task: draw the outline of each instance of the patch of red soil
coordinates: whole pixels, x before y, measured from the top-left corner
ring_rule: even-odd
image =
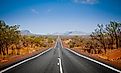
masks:
[[[106,57],[110,60],[117,60],[121,59],[121,49],[115,49],[109,52],[106,52],[108,53],[104,56],[108,56]]]

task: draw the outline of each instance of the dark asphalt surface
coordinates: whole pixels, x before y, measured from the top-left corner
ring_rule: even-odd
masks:
[[[11,69],[5,72],[6,73],[60,73],[59,66],[58,64],[57,66],[58,61],[58,57],[60,57],[62,61],[62,65],[63,73],[116,73],[116,72],[112,70],[100,65],[95,63],[83,58],[78,56],[71,52],[66,49],[62,48],[60,41],[58,41],[55,48],[52,48],[51,50],[44,54],[32,60],[26,62]]]

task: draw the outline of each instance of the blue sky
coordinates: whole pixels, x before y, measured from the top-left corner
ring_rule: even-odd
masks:
[[[20,29],[24,29],[29,30],[33,33],[41,34],[45,34],[58,32],[62,33],[68,31],[80,31],[88,33],[92,32],[96,27],[97,24],[107,24],[111,21],[114,21],[121,22],[121,0],[0,0],[0,20],[4,20],[7,24],[12,25],[16,24],[20,25]]]

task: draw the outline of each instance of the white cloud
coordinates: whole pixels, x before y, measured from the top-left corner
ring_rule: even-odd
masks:
[[[79,3],[86,4],[95,4],[99,1],[97,0],[74,0],[75,3]]]
[[[32,12],[36,14],[40,14],[39,13],[36,9],[31,9]]]

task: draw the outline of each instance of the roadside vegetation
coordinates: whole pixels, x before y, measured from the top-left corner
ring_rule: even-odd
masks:
[[[82,47],[80,48],[88,52],[89,53],[99,54],[102,53],[106,53],[108,49],[117,49],[121,48],[121,23],[115,22],[109,22],[111,23],[104,26],[103,24],[98,24],[97,27],[94,32],[93,31],[91,35],[88,35],[76,36],[72,36],[65,38],[64,39],[66,44],[68,44],[68,47],[71,48],[78,47]]]
[[[22,55],[23,56],[27,54],[28,54],[42,50],[43,50],[53,47],[55,43],[56,37],[54,36],[38,35],[22,35],[20,32],[19,27],[20,27],[19,25],[15,25],[11,26],[7,25],[3,20],[0,20],[0,64],[2,65],[1,63],[9,60],[6,58],[14,57],[12,56],[17,56],[18,54],[18,56]]]
[[[105,25],[103,24],[98,24],[96,29],[89,35],[73,36],[63,36],[63,42],[64,46],[70,48],[79,52],[80,51],[81,53],[85,53],[91,55],[98,56],[98,57],[109,61],[113,61],[118,62],[118,66],[119,64],[121,69],[121,23],[119,22],[114,22],[116,21],[112,22],[112,20],[110,23]]]

